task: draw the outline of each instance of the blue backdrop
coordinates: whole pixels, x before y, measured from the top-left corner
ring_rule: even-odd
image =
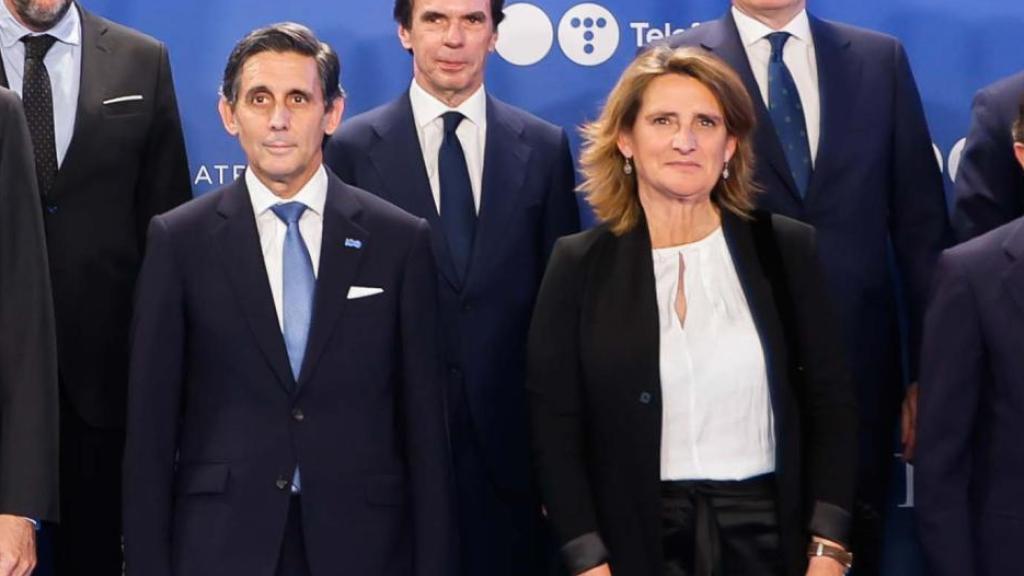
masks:
[[[346,117],[387,101],[409,86],[412,60],[397,41],[389,0],[176,0],[164,3],[117,0],[84,0],[87,9],[162,39],[169,46],[196,194],[200,194],[235,178],[245,161],[236,143],[223,132],[216,110],[217,89],[224,62],[234,42],[254,27],[288,19],[307,24],[338,51],[342,60],[342,82],[349,95]],[[728,5],[727,0],[602,0],[592,3],[569,0],[534,0],[530,3],[509,1],[498,52],[489,62],[487,89],[499,97],[567,128],[578,146],[576,126],[595,115],[605,95],[640,44],[694,23],[719,17]],[[968,125],[970,99],[978,88],[1024,67],[1024,46],[1020,45],[1024,26],[1024,3],[1008,0],[810,0],[810,10],[818,16],[871,28],[897,36],[906,44],[948,187]],[[901,464],[894,449],[891,523],[887,541],[887,576],[924,574],[914,537],[912,519],[912,468]]]

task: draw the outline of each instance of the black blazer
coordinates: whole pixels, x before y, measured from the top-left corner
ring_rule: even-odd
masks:
[[[133,289],[142,257],[146,228],[151,217],[191,199],[188,167],[166,46],[145,35],[89,13],[76,3],[81,16],[82,38],[81,80],[75,124],[71,143],[50,194],[44,200],[44,218],[57,324],[58,356],[62,397],[91,425],[110,428],[123,426],[128,360],[128,337]],[[142,100],[103,104],[107,99],[138,95]],[[7,77],[0,60],[0,85],[7,86]]]
[[[0,87],[0,424],[0,514],[13,514],[44,520],[58,520],[57,398],[56,349],[53,312],[43,230],[31,144],[20,100],[14,93]]]
[[[604,226],[562,239],[556,246],[538,298],[528,345],[528,385],[534,449],[544,501],[568,566],[580,571],[605,548],[615,576],[659,576],[663,570],[660,510],[660,477],[661,403],[657,308],[651,245],[644,222],[631,231],[616,237]],[[808,531],[845,542],[853,496],[857,439],[855,400],[840,341],[819,274],[811,228],[788,219],[759,212],[752,223],[727,213],[722,215],[723,230],[766,355],[777,442],[776,469],[780,528],[787,575],[803,574]],[[792,294],[782,295],[788,282]]]
[[[127,571],[131,576],[247,576],[274,573],[289,508],[289,483],[296,464],[301,467],[303,528],[309,566],[314,574],[352,573],[379,576],[450,576],[454,545],[450,469],[443,414],[443,382],[436,337],[436,282],[427,223],[330,175],[323,220],[323,239],[308,347],[297,383],[293,378],[266,274],[253,211],[244,178],[154,219],[140,282],[134,325],[128,426],[124,470],[124,519]],[[381,293],[356,299],[347,298],[351,286],[383,288]]]

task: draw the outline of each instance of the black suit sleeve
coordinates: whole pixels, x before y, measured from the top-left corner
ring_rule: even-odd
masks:
[[[455,572],[455,550],[454,497],[452,493],[451,463],[445,425],[443,401],[444,382],[438,336],[437,283],[428,225],[422,219],[406,262],[402,285],[400,316],[403,384],[403,412],[405,420],[407,459],[412,485],[415,576],[447,576]]]
[[[777,219],[775,224],[788,278],[796,330],[797,347],[796,378],[798,400],[801,412],[805,493],[810,513],[808,528],[811,533],[836,541],[848,543],[855,488],[858,437],[856,397],[841,338],[837,329],[839,325],[838,316],[828,297],[828,290],[816,252],[813,228],[791,221],[785,222]]]
[[[915,480],[917,502],[916,509],[922,544],[933,574],[945,576],[975,573],[970,493],[973,433],[979,413],[979,397],[984,393],[980,384],[988,379],[983,333],[979,321],[976,299],[958,261],[947,252],[940,258],[934,290],[925,321],[918,428],[918,451]]]
[[[575,170],[567,136],[564,131],[560,129],[560,140],[546,196],[545,204],[543,238],[544,259],[541,261],[547,261],[555,242],[562,236],[578,232],[580,227],[579,212],[575,191]]]
[[[123,473],[123,506],[126,566],[128,575],[171,576],[171,554],[172,491],[179,424],[179,415],[184,376],[185,326],[182,280],[176,263],[170,235],[162,218],[156,217],[150,227],[149,242],[139,279],[132,331],[126,443]]]
[[[145,245],[145,235],[152,217],[186,202],[192,198],[189,170],[183,133],[176,98],[168,54],[165,46],[160,43],[159,64],[155,92],[156,98],[155,109],[140,166],[139,177],[135,191],[137,220],[136,225],[141,246]]]
[[[965,241],[998,227],[1024,214],[1024,182],[1020,168],[1013,155],[1013,142],[1011,131],[1017,109],[1013,106],[1005,106],[987,90],[982,90],[975,96],[972,106],[971,124],[956,177],[955,187],[956,197],[953,221],[958,240]]]
[[[909,317],[908,352],[911,381],[916,381],[922,318],[932,274],[938,255],[950,243],[951,237],[941,172],[938,166],[919,93],[903,47],[896,42],[894,49],[895,86],[893,116],[892,195],[890,201],[890,232],[897,261],[903,282]]]
[[[586,466],[584,419],[579,344],[580,298],[582,286],[582,265],[567,241],[556,243],[539,292],[528,337],[527,384],[533,450],[543,499],[566,565],[573,575],[603,563],[607,555],[599,533]]]
[[[56,351],[54,317],[42,219],[28,130],[19,100],[4,90],[0,95],[0,513],[53,521],[58,520],[58,424]]]

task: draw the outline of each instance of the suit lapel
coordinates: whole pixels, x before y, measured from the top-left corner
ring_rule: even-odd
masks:
[[[702,46],[725,60],[740,76],[753,102],[757,116],[757,127],[754,137],[756,150],[760,152],[759,160],[764,161],[775,171],[790,193],[798,201],[802,201],[784,154],[781,144],[774,129],[772,121],[761,95],[760,89],[753,74],[747,55],[731,12],[730,11],[718,21],[705,25],[714,27],[708,35],[708,39]]]
[[[479,212],[471,258],[467,272],[467,289],[476,281],[486,276],[484,268],[496,260],[490,256],[498,252],[498,248],[510,237],[504,225],[522,197],[520,190],[523,184],[531,149],[522,139],[523,125],[515,115],[507,113],[504,104],[487,96],[487,130]]]
[[[358,270],[363,253],[368,249],[370,234],[356,223],[361,210],[359,203],[338,178],[329,173],[329,183],[323,218],[323,238],[313,311],[313,317],[299,379],[300,391],[304,389],[314,373],[316,365],[324,350],[338,322],[339,315],[347,301],[347,294]]]
[[[730,254],[750,310],[765,355],[771,399],[778,427],[784,409],[780,387],[781,383],[787,381],[788,365],[782,321],[778,313],[775,298],[789,295],[774,295],[767,274],[786,274],[782,268],[769,269],[782,263],[772,264],[761,257],[757,242],[775,242],[775,238],[755,239],[751,224],[724,210],[722,216],[723,233],[730,250]]]
[[[430,224],[432,244],[438,267],[443,275],[456,291],[462,289],[456,273],[430,186],[416,129],[409,96],[407,91],[404,96],[392,103],[389,109],[373,127],[378,137],[369,151],[370,159],[381,178],[387,191],[387,198],[412,213],[428,220]]]
[[[214,231],[216,248],[226,271],[233,291],[259,347],[283,389],[290,392],[295,386],[260,247],[260,242],[250,198],[242,177],[225,189],[217,211],[225,219]]]
[[[821,108],[820,112],[821,124],[818,150],[813,173],[805,201],[809,203],[821,192],[830,170],[834,170],[843,159],[841,156],[847,135],[851,133],[850,123],[856,115],[850,113],[858,97],[862,64],[855,51],[849,50],[850,40],[842,35],[835,26],[819,19],[809,17],[816,55]]]
[[[1009,298],[1016,303],[1019,313],[1024,314],[1024,221],[1020,221],[1003,245],[1004,250],[1011,262],[1001,278],[1003,287]]]

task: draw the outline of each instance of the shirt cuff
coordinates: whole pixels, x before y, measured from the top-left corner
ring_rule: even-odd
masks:
[[[608,553],[606,548],[597,532],[590,532],[575,538],[562,546],[561,551],[566,567],[572,575],[576,575],[606,563],[608,558]]]
[[[809,525],[809,530],[812,534],[841,544],[849,550],[850,530],[852,520],[852,515],[844,509],[836,505],[820,501],[816,501]]]

